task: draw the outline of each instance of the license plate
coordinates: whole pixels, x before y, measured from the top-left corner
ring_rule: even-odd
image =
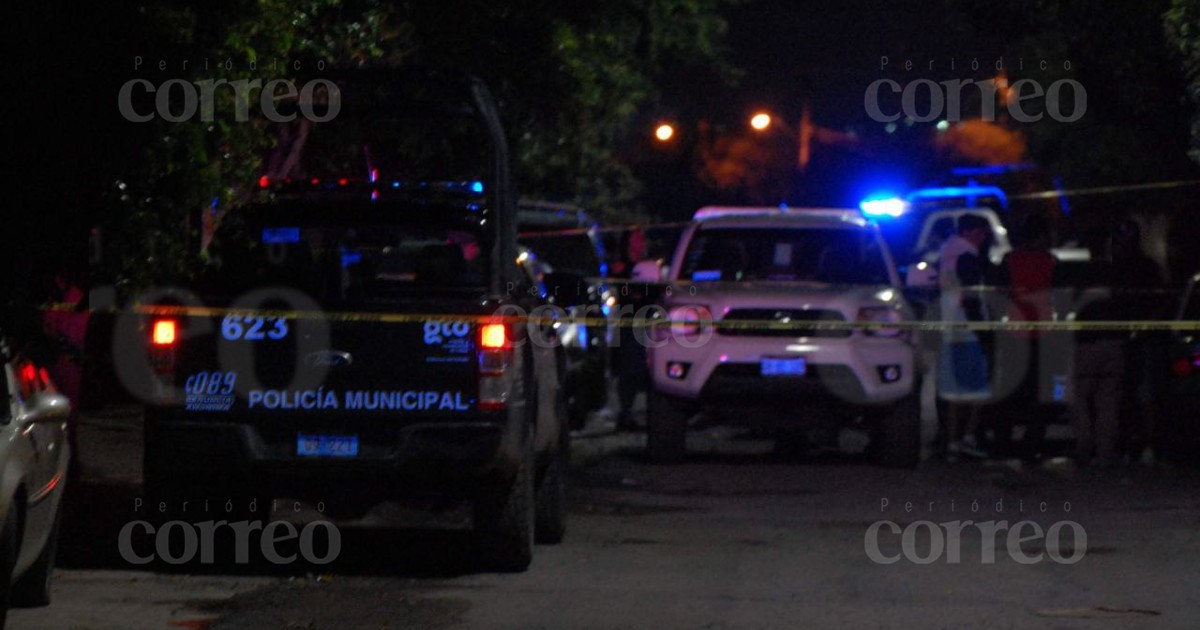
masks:
[[[805,358],[761,358],[761,374],[764,376],[805,376],[807,366]]]
[[[297,455],[309,457],[328,457],[341,458],[356,457],[358,453],[358,436],[354,435],[347,436],[341,435],[321,435],[299,434],[297,438]]]

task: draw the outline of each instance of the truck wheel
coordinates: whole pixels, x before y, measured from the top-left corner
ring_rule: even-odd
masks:
[[[567,496],[569,469],[569,454],[570,444],[569,435],[564,426],[560,431],[560,438],[552,452],[536,492],[535,539],[538,544],[560,544],[565,536],[567,519]]]
[[[48,538],[41,552],[33,563],[19,580],[12,584],[10,601],[13,606],[24,607],[38,607],[50,605],[50,585],[55,563],[63,505],[60,503],[59,508],[55,516]]]
[[[650,461],[657,464],[668,464],[681,462],[686,454],[686,432],[688,415],[686,410],[677,399],[651,389],[648,397],[647,414],[647,450]]]
[[[523,572],[531,564],[534,539],[534,525],[535,497],[532,443],[526,445],[516,474],[511,484],[487,493],[477,499],[474,506],[474,532],[482,565],[485,569],[508,573]]]
[[[875,452],[879,463],[884,466],[895,468],[913,468],[920,462],[920,451],[921,431],[919,402],[917,396],[909,396],[897,402],[884,414],[878,419],[875,429]]]

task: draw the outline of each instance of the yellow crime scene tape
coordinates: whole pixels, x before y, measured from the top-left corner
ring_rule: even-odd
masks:
[[[1200,331],[1200,321],[1175,320],[1105,321],[1050,320],[1044,321],[991,321],[913,320],[893,322],[829,320],[802,320],[794,321],[737,319],[671,320],[664,317],[642,316],[620,317],[576,317],[560,309],[556,315],[421,313],[339,311],[310,311],[187,306],[138,305],[127,309],[102,309],[90,311],[147,316],[199,318],[234,317],[257,317],[296,320],[306,319],[333,322],[378,323],[382,324],[450,322],[526,324],[543,325],[566,324],[599,327],[609,326],[642,328],[663,327],[674,325],[697,325],[701,328],[745,330],[759,329],[777,331],[795,330],[812,331],[880,330],[940,331],[1037,331],[1050,332],[1117,331],[1139,332],[1156,331]],[[49,305],[43,310],[66,310],[78,312],[74,305]]]

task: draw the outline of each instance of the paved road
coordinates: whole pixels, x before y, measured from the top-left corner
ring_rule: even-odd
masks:
[[[1064,470],[1015,471],[1003,466],[932,463],[916,471],[888,471],[843,454],[805,458],[773,453],[771,443],[718,431],[692,437],[693,458],[682,466],[654,467],[641,460],[636,435],[589,438],[580,448],[608,455],[575,474],[570,535],[561,546],[539,548],[532,570],[520,575],[475,574],[460,550],[466,540],[453,513],[440,518],[441,531],[346,529],[343,556],[334,568],[315,573],[256,572],[240,575],[175,576],[129,571],[111,551],[113,525],[94,513],[92,543],[80,546],[78,530],[67,546],[69,570],[60,572],[52,607],[13,613],[11,628],[199,627],[211,621],[213,628],[703,628],[892,627],[1195,628],[1200,624],[1196,561],[1200,550],[1200,472],[1189,468],[1106,474]],[[965,525],[954,546],[945,528],[968,522],[1032,521],[1057,535],[1036,537],[1028,524],[1017,535],[1029,537],[1010,552],[1005,530],[998,534],[993,561],[985,560],[979,529]],[[889,565],[871,561],[863,538],[878,521],[890,521],[913,537],[911,549],[887,524],[879,530],[879,555],[897,560]],[[96,494],[119,496],[119,480]],[[1073,536],[1074,526],[1086,533],[1086,542]],[[958,563],[950,562],[952,546],[959,550]],[[1033,565],[1018,559],[1040,557]]]

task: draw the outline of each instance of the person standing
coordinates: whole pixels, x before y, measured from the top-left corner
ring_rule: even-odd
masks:
[[[647,391],[650,379],[646,349],[639,339],[643,338],[635,328],[642,324],[634,316],[652,301],[648,282],[633,275],[638,263],[646,258],[647,244],[645,234],[641,226],[635,224],[628,232],[622,259],[613,265],[614,276],[626,281],[619,293],[621,297],[618,323],[616,356],[618,396],[619,405],[617,427],[624,430],[636,430],[638,426],[633,419],[633,411],[637,393]]]
[[[1166,382],[1166,352],[1167,334],[1159,331],[1140,331],[1127,337],[1125,387],[1126,403],[1124,407],[1128,440],[1125,445],[1131,458],[1140,455],[1141,463],[1151,465],[1155,462],[1154,447],[1160,437],[1156,435],[1157,419],[1160,415],[1159,402],[1162,398],[1161,385]],[[1134,219],[1126,219],[1119,224],[1113,234],[1111,268],[1114,287],[1123,309],[1123,314],[1129,321],[1156,321],[1168,318],[1173,304],[1167,291],[1159,265],[1144,253],[1141,243],[1141,228]]]
[[[1120,437],[1120,410],[1124,394],[1127,332],[1118,328],[1084,327],[1076,333],[1073,359],[1071,415],[1072,427],[1076,436],[1075,458],[1078,465],[1111,468],[1118,465],[1118,449]],[[1085,288],[1077,300],[1078,306],[1074,321],[1085,325],[1090,322],[1115,322],[1124,319],[1120,305],[1114,295],[1112,265],[1096,256],[1089,264],[1083,282]]]
[[[1022,448],[1024,458],[1037,461],[1044,444],[1048,412],[1045,405],[1053,400],[1050,387],[1044,387],[1044,378],[1050,370],[1043,356],[1054,346],[1045,332],[1036,330],[1015,330],[1003,334],[997,365],[997,377],[1003,380],[1002,391],[1009,392],[1009,406],[997,429],[997,441],[1007,447],[1011,441],[1012,429],[1018,417],[1025,426]],[[1008,291],[1007,315],[1010,322],[1044,322],[1053,319],[1052,293],[1057,260],[1050,252],[1052,237],[1049,221],[1042,215],[1031,215],[1025,220],[1020,231],[1019,246],[1006,256],[1002,264],[1002,283]]]
[[[977,435],[979,424],[979,405],[989,398],[989,373],[987,360],[980,335],[973,330],[954,328],[943,331],[939,362],[939,397],[946,402],[946,415],[942,426],[946,441],[946,458],[951,461],[957,460],[960,453],[975,457],[985,457],[986,453],[979,448]],[[991,236],[990,224],[982,216],[965,214],[958,218],[956,233],[945,242],[939,252],[939,281],[941,292],[940,305],[943,320],[954,323],[985,321],[985,303],[976,289],[985,282],[985,246]]]
[[[68,418],[68,441],[71,451],[70,475],[76,479],[81,472],[77,463],[79,459],[78,435],[83,377],[83,362],[86,332],[89,316],[85,302],[86,296],[83,290],[68,272],[60,272],[55,276],[50,294],[50,303],[45,306],[43,317],[43,331],[57,350],[53,359],[46,367],[54,388],[70,400],[70,412]]]

